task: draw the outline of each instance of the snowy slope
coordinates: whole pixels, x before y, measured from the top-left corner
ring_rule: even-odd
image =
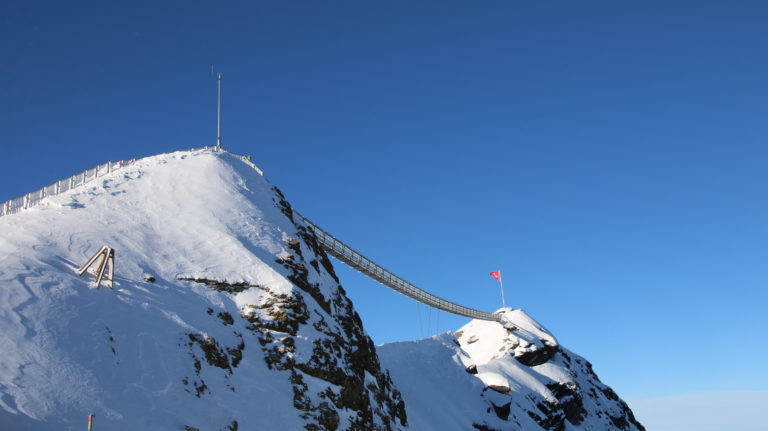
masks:
[[[456,332],[413,342],[394,343],[375,348],[334,273],[332,265],[308,229],[293,217],[291,206],[252,164],[229,153],[207,149],[152,156],[81,187],[47,199],[26,212],[0,218],[0,430],[82,430],[88,413],[96,413],[95,430],[383,430],[621,430],[642,431],[626,404],[597,378],[588,362],[559,345],[555,337],[521,310],[502,310],[506,323],[472,321]],[[116,288],[94,288],[92,275],[79,277],[75,270],[103,244],[116,249]]]
[[[200,150],[155,156],[108,175],[93,184],[58,195],[23,213],[0,218],[0,430],[82,430],[88,413],[96,413],[94,429],[122,430],[395,429],[405,428],[404,404],[386,373],[381,370],[374,347],[324,254],[293,214],[280,193],[243,160],[223,152]],[[78,277],[75,270],[103,244],[116,249],[116,288],[93,288],[93,276]]]
[[[482,431],[497,430],[597,431],[610,430],[640,431],[644,429],[635,419],[630,409],[611,389],[600,382],[587,361],[559,345],[554,336],[521,310],[504,309],[506,328],[495,322],[474,320],[453,334],[446,333],[424,340],[386,344],[377,348],[383,365],[388,368],[395,383],[402,392],[410,425],[415,430],[432,429],[444,431],[477,429]]]

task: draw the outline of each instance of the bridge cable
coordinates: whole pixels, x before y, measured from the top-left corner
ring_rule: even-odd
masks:
[[[423,328],[420,310],[420,304],[418,301],[414,301],[416,305],[417,317],[419,329],[419,335],[422,339],[423,337]]]
[[[431,326],[431,313],[432,307],[427,306],[427,322],[428,320],[427,329],[427,337],[431,336],[432,329]]]
[[[390,288],[423,304],[455,314],[476,319],[501,322],[504,317],[499,314],[485,312],[460,305],[436,296],[415,286],[382,267],[342,242],[293,209],[293,215],[299,217],[314,234],[323,250],[333,257]]]

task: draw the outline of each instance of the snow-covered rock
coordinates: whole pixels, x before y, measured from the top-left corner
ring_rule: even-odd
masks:
[[[554,431],[578,430],[591,431],[617,430],[642,431],[644,427],[637,422],[628,406],[607,386],[601,383],[589,362],[559,345],[555,337],[522,310],[503,309],[504,325],[494,322],[474,320],[452,334],[446,333],[424,340],[386,344],[378,347],[379,356],[403,395],[409,422],[413,430],[438,429],[442,431],[475,429],[483,431],[497,430]]]
[[[88,413],[96,414],[94,429],[103,430],[396,430],[621,430],[642,431],[626,404],[593,373],[590,363],[559,345],[555,337],[521,310],[503,309],[504,323],[472,321],[454,334],[442,334],[425,340],[389,344],[375,348],[314,235],[295,215],[282,194],[248,161],[229,153],[207,149],[148,157],[79,188],[46,199],[25,212],[0,218],[0,431],[63,431],[84,429]],[[77,268],[104,244],[116,250],[115,288],[94,288],[92,275],[77,276]]]
[[[374,346],[313,235],[294,216],[283,195],[244,160],[224,152],[202,150],[173,153],[147,158],[85,186],[48,199],[24,213],[0,218],[0,430],[84,430],[88,413],[96,413],[94,429],[112,430],[361,429],[391,430],[405,428],[406,418],[401,396],[380,366]],[[115,289],[93,287],[93,276],[79,277],[75,272],[102,244],[116,249]]]

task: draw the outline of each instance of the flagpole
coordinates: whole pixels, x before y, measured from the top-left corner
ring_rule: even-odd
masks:
[[[217,135],[216,148],[220,150],[221,148],[221,87],[222,75],[219,71],[217,82],[218,80],[217,103]]]
[[[502,301],[502,308],[506,308],[505,304],[505,300],[504,295],[502,277],[501,270],[498,270],[499,276],[500,289],[501,293]]]

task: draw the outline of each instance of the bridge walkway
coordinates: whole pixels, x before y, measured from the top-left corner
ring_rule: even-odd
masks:
[[[320,244],[325,251],[337,259],[365,275],[390,288],[421,303],[450,313],[476,319],[501,322],[501,316],[498,314],[486,312],[463,306],[439,297],[419,288],[377,264],[330,234],[299,213],[294,210],[293,212],[308,226],[313,230]]]

